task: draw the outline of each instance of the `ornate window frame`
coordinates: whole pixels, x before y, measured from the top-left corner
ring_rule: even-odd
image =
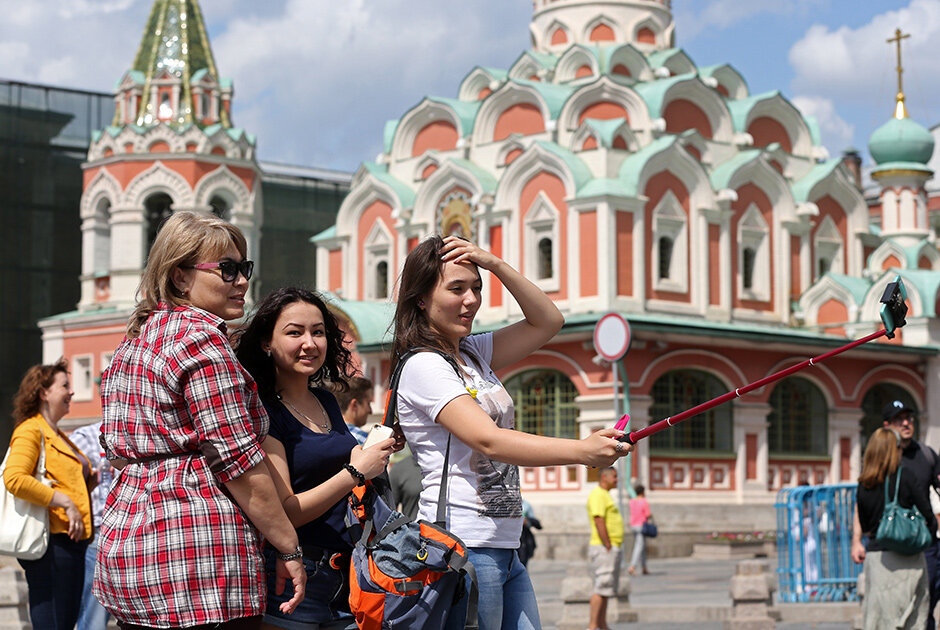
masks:
[[[667,191],[652,212],[652,243],[651,252],[653,276],[653,288],[658,291],[686,293],[689,289],[688,253],[688,219],[679,201],[671,191]],[[664,237],[671,239],[673,244],[668,277],[660,277],[660,239]]]
[[[540,192],[527,213],[524,222],[524,246],[525,254],[523,266],[525,276],[546,292],[556,292],[560,290],[560,214],[545,193]],[[540,243],[545,237],[551,241],[552,247],[551,273],[548,277],[540,278],[541,260]]]
[[[737,251],[739,264],[736,281],[738,294],[744,299],[759,301],[769,301],[771,296],[770,251],[770,230],[759,209],[755,204],[751,204],[746,209],[738,224],[737,231]],[[745,252],[748,248],[754,252],[752,280],[750,287],[745,286]]]
[[[814,236],[813,250],[814,254],[813,267],[813,277],[817,280],[824,275],[820,273],[820,262],[825,259],[828,263],[827,270],[837,269],[840,274],[845,268],[844,260],[845,250],[840,233],[834,221],[830,216],[826,216],[820,223]]]
[[[381,220],[376,220],[363,244],[364,252],[364,295],[366,300],[387,300],[392,286],[392,268],[391,259],[394,240],[392,235]],[[381,296],[378,278],[381,263],[385,264],[386,275],[385,284],[386,294]]]

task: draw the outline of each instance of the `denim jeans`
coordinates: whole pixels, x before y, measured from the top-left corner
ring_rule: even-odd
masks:
[[[84,583],[78,622],[76,630],[106,630],[109,613],[97,600],[92,593],[92,588],[96,563],[98,535],[97,531],[91,542],[86,549],[85,558]]]
[[[329,552],[322,560],[303,559],[307,577],[305,598],[290,616],[279,611],[279,605],[283,602],[288,601],[293,594],[293,586],[289,582],[284,588],[284,593],[276,593],[276,553],[271,547],[265,547],[264,554],[266,565],[267,595],[265,618],[265,624],[289,630],[300,629],[309,630],[319,628],[339,629],[356,626],[354,618],[349,611],[347,583],[348,579],[348,568],[338,571],[329,565]]]
[[[468,549],[470,561],[476,571],[479,593],[479,630],[540,630],[541,626],[535,592],[525,567],[519,559],[515,549],[505,549],[478,547]],[[466,595],[452,610],[444,630],[458,630],[464,627],[468,599]]]
[[[33,628],[45,630],[72,630],[77,622],[83,589],[85,553],[88,541],[73,542],[66,534],[51,534],[47,551],[41,558],[34,560],[17,560],[25,572],[28,588],[30,617]]]
[[[640,526],[631,526],[631,529],[634,534],[634,544],[631,558],[629,566],[635,569],[638,568],[647,569],[646,552],[645,537],[642,533],[642,525]]]

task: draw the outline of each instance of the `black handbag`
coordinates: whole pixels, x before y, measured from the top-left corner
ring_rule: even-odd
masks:
[[[928,529],[925,518],[916,507],[906,508],[900,506],[897,501],[901,474],[903,467],[899,466],[897,470],[894,498],[889,501],[887,478],[885,482],[885,507],[875,535],[876,542],[885,549],[904,555],[914,555],[920,553],[932,543],[932,537]]]
[[[654,522],[650,519],[649,519],[643,523],[641,527],[641,533],[644,537],[649,538],[654,538],[658,536],[658,529]]]

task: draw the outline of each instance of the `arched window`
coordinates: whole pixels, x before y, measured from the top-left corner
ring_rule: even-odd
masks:
[[[163,92],[160,98],[160,102],[158,110],[158,118],[162,120],[171,118],[173,114],[169,92]]]
[[[215,195],[210,199],[209,203],[212,213],[218,217],[227,221],[230,220],[231,212],[231,204],[224,198],[218,195]]]
[[[863,398],[862,405],[863,416],[860,421],[861,443],[863,450],[874,430],[883,427],[882,412],[886,405],[896,400],[900,401],[909,408],[914,409],[914,439],[918,439],[919,433],[919,422],[917,408],[913,396],[905,389],[897,385],[889,383],[882,383],[874,386],[868,390]]]
[[[743,277],[742,279],[744,288],[749,290],[753,288],[753,279],[756,254],[755,250],[752,248],[746,248],[743,250],[742,271]]]
[[[173,200],[168,194],[160,192],[150,195],[144,202],[144,212],[146,223],[146,252],[149,253],[158,232],[163,223],[173,212],[172,208]]]
[[[675,451],[702,450],[724,452],[732,452],[732,405],[724,404],[691,418],[651,437],[650,450]],[[659,421],[725,393],[726,389],[718,378],[706,372],[695,370],[674,370],[663,375],[653,384],[652,393],[653,403],[650,408],[650,423]]]
[[[110,269],[111,251],[111,230],[110,226],[111,210],[111,201],[103,197],[98,203],[95,210],[94,233],[93,267],[90,271],[96,274],[108,273]]]
[[[674,242],[671,238],[665,236],[660,238],[658,242],[659,254],[658,278],[662,280],[671,278],[672,257]]]
[[[204,92],[200,97],[200,113],[203,120],[210,120],[210,99],[209,94]]]
[[[506,381],[504,385],[515,402],[515,428],[532,434],[566,438],[578,438],[577,424],[578,407],[575,402],[578,392],[575,386],[563,373],[553,370],[531,370],[516,375]]]
[[[388,297],[388,265],[387,261],[383,260],[376,265],[375,275],[375,297],[380,299]]]
[[[554,277],[553,266],[553,247],[552,240],[546,237],[541,239],[538,244],[539,252],[538,277],[541,280]]]
[[[772,410],[768,417],[768,443],[771,454],[790,455],[828,455],[828,407],[824,396],[820,389],[809,380],[797,377],[790,377],[778,384],[771,393],[769,401]]]

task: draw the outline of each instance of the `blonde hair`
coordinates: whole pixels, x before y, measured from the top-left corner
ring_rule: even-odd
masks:
[[[864,453],[861,473],[858,479],[859,483],[866,488],[870,489],[884,482],[885,478],[897,470],[900,459],[900,436],[895,430],[884,428],[879,428],[872,434]]]
[[[126,334],[130,338],[137,337],[143,324],[161,302],[171,307],[190,304],[189,300],[173,282],[173,272],[176,268],[210,261],[223,255],[233,243],[243,257],[247,255],[247,245],[245,237],[237,227],[212,215],[205,215],[187,211],[179,211],[172,214],[161,227],[152,246],[137,292],[138,303],[127,324]]]

